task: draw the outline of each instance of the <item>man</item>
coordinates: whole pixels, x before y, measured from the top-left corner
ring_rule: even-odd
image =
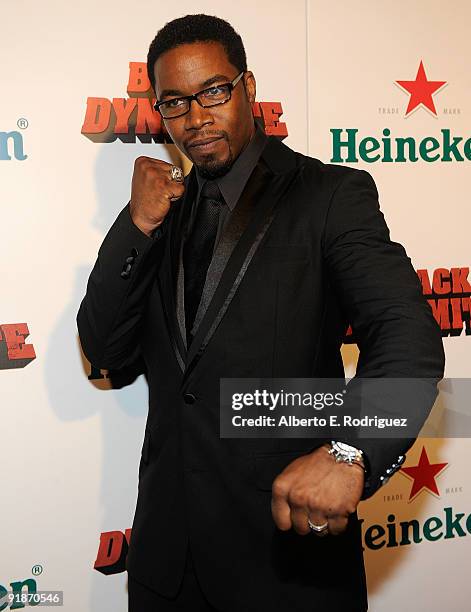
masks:
[[[225,377],[344,377],[340,348],[348,323],[352,324],[361,352],[356,376],[369,378],[411,376],[429,379],[416,399],[423,421],[433,403],[444,360],[439,330],[421,293],[418,279],[401,245],[390,241],[373,179],[364,171],[327,164],[295,152],[273,137],[267,138],[254,122],[255,77],[247,68],[243,42],[229,24],[215,17],[193,14],[168,23],[149,46],[148,71],[164,124],[177,147],[195,164],[183,183],[178,168],[149,156],[136,159],[130,201],[117,218],[101,246],[77,320],[86,357],[97,367],[121,371],[144,361],[149,385],[149,409],[139,470],[139,493],[127,560],[130,610],[217,610],[221,612],[366,611],[367,605],[359,521],[355,512],[359,501],[372,495],[399,466],[413,439],[398,439],[340,440],[290,439],[221,439],[219,432],[219,380]]]

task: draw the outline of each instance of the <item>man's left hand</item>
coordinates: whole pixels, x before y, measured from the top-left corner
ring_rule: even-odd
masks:
[[[338,535],[346,529],[349,515],[355,511],[362,495],[364,483],[364,470],[357,464],[350,465],[344,462],[338,462],[328,452],[330,445],[325,445],[292,461],[276,478],[272,487],[272,515],[279,530],[289,530],[292,526],[299,535],[305,535],[311,532],[308,522],[309,519],[315,526],[327,523],[329,528],[315,535]]]

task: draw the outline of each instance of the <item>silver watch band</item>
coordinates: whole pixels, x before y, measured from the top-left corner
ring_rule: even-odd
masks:
[[[355,464],[360,465],[365,471],[366,469],[363,451],[355,447],[345,443],[332,440],[330,444],[331,444],[331,448],[328,452],[333,455],[337,462],[344,462],[350,464],[350,465]]]

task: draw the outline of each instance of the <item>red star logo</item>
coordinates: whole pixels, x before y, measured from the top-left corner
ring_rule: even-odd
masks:
[[[398,85],[410,94],[409,104],[408,105],[405,116],[407,116],[421,104],[437,116],[437,113],[432,96],[435,93],[447,83],[446,81],[428,81],[426,75],[422,60],[421,60],[416,77],[414,81],[395,81]]]
[[[421,453],[418,465],[413,467],[405,467],[400,469],[410,478],[413,479],[413,483],[409,498],[409,502],[422,491],[421,490],[425,488],[430,492],[438,496],[439,496],[439,491],[435,479],[449,463],[442,463],[430,464],[428,456],[425,447],[423,447]]]

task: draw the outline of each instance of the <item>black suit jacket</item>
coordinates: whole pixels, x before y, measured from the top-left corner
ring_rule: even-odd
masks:
[[[359,521],[354,513],[343,536],[319,538],[278,531],[273,522],[270,505],[272,480],[291,460],[323,443],[312,439],[221,439],[219,435],[219,380],[223,377],[343,377],[340,348],[348,323],[352,324],[360,349],[358,377],[422,377],[430,379],[417,401],[424,420],[436,396],[436,381],[442,376],[444,359],[440,331],[421,292],[419,281],[403,248],[390,240],[373,179],[366,171],[331,165],[295,152],[271,136],[220,240],[210,268],[195,326],[198,331],[188,352],[185,341],[181,248],[189,210],[197,186],[193,170],[186,179],[186,195],[174,205],[154,239],[146,236],[131,222],[128,206],[123,209],[104,240],[78,314],[78,325],[84,353],[95,366],[118,371],[144,360],[149,387],[149,410],[139,470],[139,493],[126,565],[131,576],[169,597],[177,591],[184,567],[186,546],[190,539],[197,575],[210,601],[225,612],[308,610],[366,611],[366,593]],[[364,498],[378,489],[387,471],[410,446],[413,440],[362,440],[371,468]]]

